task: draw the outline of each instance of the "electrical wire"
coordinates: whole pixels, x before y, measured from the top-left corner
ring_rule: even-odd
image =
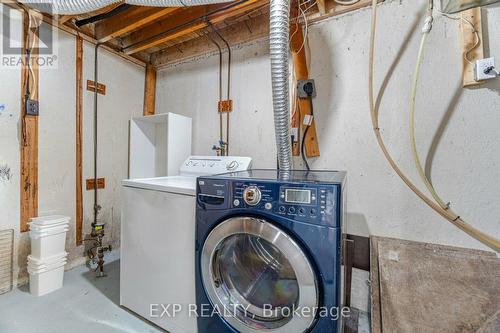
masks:
[[[472,22],[465,18],[461,16],[459,17],[453,16],[443,12],[439,11],[438,11],[441,15],[449,19],[456,20],[460,20],[464,22],[469,25],[472,29],[472,30],[475,35],[475,44],[464,53],[464,58],[469,64],[474,65],[472,61],[469,59],[469,55],[472,51],[478,47],[481,41],[481,39],[478,31]]]
[[[464,221],[461,217],[457,216],[452,212],[443,208],[418,189],[402,170],[389,153],[380,132],[379,123],[379,108],[375,105],[374,78],[374,60],[376,33],[377,11],[377,0],[372,0],[372,15],[370,41],[369,69],[369,76],[368,80],[369,90],[369,98],[370,114],[372,123],[372,127],[378,144],[389,164],[397,174],[410,189],[430,207],[443,217],[463,231],[494,250],[500,252],[500,240],[481,231],[473,227]]]
[[[301,153],[302,159],[306,167],[307,171],[310,171],[310,167],[307,158],[305,154],[305,140],[309,129],[312,125],[312,122],[314,118],[314,110],[313,105],[312,96],[308,96],[308,99],[310,103],[310,111],[311,121],[307,126],[305,130],[302,138],[301,149]]]
[[[335,3],[343,6],[348,6],[353,5],[359,2],[361,0],[334,0]]]

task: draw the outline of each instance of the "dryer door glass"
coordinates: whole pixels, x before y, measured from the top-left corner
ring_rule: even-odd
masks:
[[[318,302],[316,279],[312,267],[299,245],[283,231],[267,221],[250,217],[238,217],[223,222],[214,229],[205,242],[202,260],[202,271],[205,287],[212,302],[231,316],[224,316],[226,320],[241,332],[256,332],[264,329],[279,332],[290,332],[291,327],[302,327],[304,331],[311,325],[314,319],[314,312],[301,318],[294,317],[294,309],[310,307],[313,311]]]

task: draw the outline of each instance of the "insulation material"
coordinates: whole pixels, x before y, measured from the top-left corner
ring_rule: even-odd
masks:
[[[12,289],[13,281],[13,256],[14,230],[11,229],[7,230],[0,231],[0,294],[8,292]]]

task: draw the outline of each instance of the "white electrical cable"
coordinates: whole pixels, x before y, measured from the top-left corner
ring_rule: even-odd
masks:
[[[334,0],[334,2],[340,5],[344,6],[348,6],[353,5],[359,2],[361,0]]]
[[[456,20],[460,20],[464,22],[469,25],[472,29],[473,33],[475,34],[475,38],[476,40],[474,45],[468,50],[464,53],[464,59],[470,64],[474,66],[473,62],[469,59],[469,54],[479,45],[481,41],[478,30],[475,28],[474,24],[465,18],[461,16],[459,17],[450,15],[440,11],[438,11],[441,15],[449,19]]]
[[[500,253],[500,240],[477,229],[464,221],[461,217],[457,216],[448,209],[444,209],[425,194],[409,179],[392,157],[387,148],[381,134],[379,126],[379,110],[375,103],[374,78],[374,61],[377,14],[377,0],[372,0],[372,16],[370,42],[369,69],[369,77],[368,81],[369,87],[369,103],[371,120],[374,133],[378,144],[383,153],[385,158],[396,173],[411,190],[430,207],[450,222],[463,231],[494,250]]]

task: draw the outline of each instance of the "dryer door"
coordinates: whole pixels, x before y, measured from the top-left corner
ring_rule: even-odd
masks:
[[[318,289],[316,277],[311,264],[303,251],[295,241],[282,230],[265,220],[251,217],[235,217],[222,222],[210,233],[204,244],[201,259],[201,269],[204,287],[214,307],[227,322],[242,333],[272,332],[281,333],[301,333],[310,328],[314,321],[318,303]]]

